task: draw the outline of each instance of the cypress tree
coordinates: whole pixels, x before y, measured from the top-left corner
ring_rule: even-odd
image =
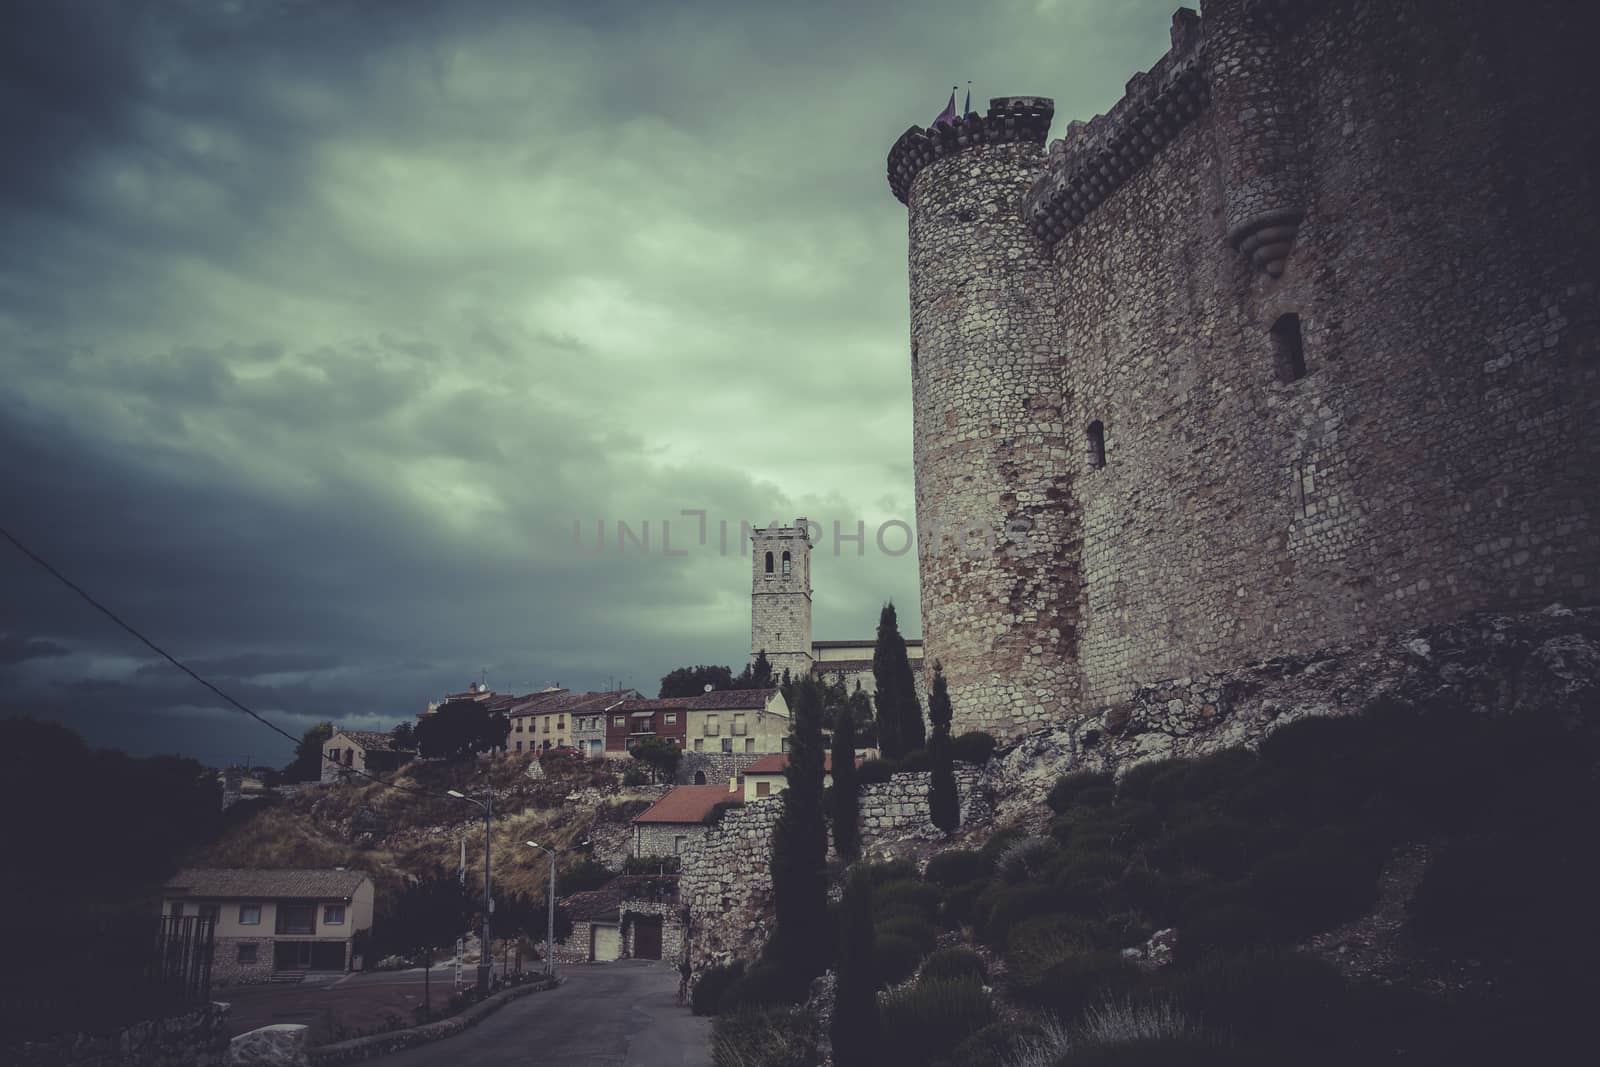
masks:
[[[859,856],[859,837],[858,828],[859,806],[856,781],[855,748],[855,733],[853,720],[847,708],[841,708],[836,717],[832,748],[832,806],[833,840],[840,859],[848,861],[853,860]]]
[[[929,702],[929,716],[933,729],[929,750],[931,775],[928,798],[930,817],[935,826],[948,833],[956,829],[960,822],[958,793],[953,767],[950,733],[952,710],[941,665],[936,660]]]
[[[842,899],[835,1004],[831,1027],[833,1062],[838,1067],[868,1067],[876,1062],[880,1039],[880,1025],[873,971],[874,937],[872,913],[871,884],[864,871],[857,869],[851,876]]]
[[[882,608],[873,658],[873,667],[876,689],[877,719],[879,747],[887,758],[899,758],[912,750],[924,747],[926,740],[925,729],[904,639],[899,632],[895,608],[891,601]]]
[[[826,859],[827,829],[823,805],[824,749],[820,727],[821,697],[818,685],[808,678],[798,684],[782,809],[774,829],[771,862],[776,920],[776,957],[789,978],[799,986],[822,971],[827,964],[828,940],[817,935],[828,923]]]

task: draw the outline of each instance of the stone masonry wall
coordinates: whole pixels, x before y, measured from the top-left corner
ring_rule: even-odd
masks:
[[[1594,598],[1600,563],[1600,227],[1595,198],[1600,131],[1580,4],[1345,0],[1296,5],[1291,19],[1262,21],[1242,0],[1206,0],[1203,19],[1177,18],[1172,52],[1104,119],[1076,128],[1041,161],[1023,146],[969,142],[908,172],[901,138],[890,158],[892,188],[908,192],[918,521],[925,539],[943,514],[999,524],[1036,502],[1051,516],[1031,515],[1032,577],[1009,569],[1003,550],[986,559],[921,558],[924,640],[949,674],[958,730],[982,726],[1002,736],[1125,701],[1148,685],[1496,610]],[[1022,222],[1008,197],[1027,166],[1041,171]],[[1291,357],[1286,316],[1297,316],[1304,374]],[[1092,422],[1104,425],[1104,466],[1087,443]]]
[[[211,969],[212,980],[219,985],[260,983],[270,980],[273,970],[274,954],[273,939],[269,936],[254,938],[217,938]],[[254,946],[256,958],[254,963],[239,962],[240,945]]]
[[[1024,140],[976,147],[929,164],[913,178],[907,199],[909,212],[913,430],[924,663],[942,662],[956,716],[955,732],[979,728],[1004,736],[1060,718],[1076,693],[1076,531],[1069,520],[1068,481],[1076,467],[1063,434],[1053,278],[1046,246],[1021,223],[1022,201],[1043,167],[1042,145]],[[1009,546],[1001,543],[1010,530],[1026,531],[1026,540]],[[998,122],[1004,105],[990,108]]]
[[[651,901],[629,900],[623,903],[621,911],[623,924],[622,931],[623,952],[624,958],[636,958],[633,919],[638,916],[660,917],[662,929],[661,960],[675,964],[683,958],[685,942],[685,933],[682,918],[682,909],[679,905]]]
[[[221,1064],[229,1041],[229,1004],[216,1002],[184,1014],[137,1023],[118,1032],[105,1036],[74,1034],[12,1047],[0,1045],[0,1061],[14,1067],[214,1067]]]
[[[642,823],[634,825],[632,856],[672,856],[680,853],[676,838],[682,837],[686,839],[685,845],[691,845],[702,838],[706,832],[703,826],[695,824],[659,823]],[[730,794],[730,799],[738,799],[737,794]]]
[[[769,867],[773,827],[781,810],[781,795],[730,810],[716,827],[684,855],[680,883],[680,899],[690,910],[692,965],[697,969],[736,958],[749,959],[763,946],[771,930],[772,885]],[[888,782],[859,787],[860,831],[864,857],[908,840],[941,841],[946,835],[928,820],[927,795],[931,775],[927,772],[895,774]],[[956,773],[963,825],[986,818],[990,811],[978,768],[957,763]],[[830,838],[829,855],[834,858]]]

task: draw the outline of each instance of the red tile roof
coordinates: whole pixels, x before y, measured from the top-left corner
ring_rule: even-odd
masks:
[[[164,884],[168,896],[207,897],[224,899],[259,898],[343,899],[352,895],[357,887],[369,878],[365,872],[353,870],[313,869],[252,869],[225,868],[221,869],[182,869]]]
[[[519,698],[517,704],[511,709],[510,716],[515,717],[548,713],[577,713],[603,711],[634,694],[633,690],[572,693],[565,690],[538,693]]]
[[[789,757],[787,753],[765,756],[745,768],[744,774],[783,774],[788,767]],[[824,773],[832,773],[832,765],[831,752],[824,752]],[[862,762],[858,756],[857,763]]]
[[[765,709],[778,688],[761,689],[720,690],[688,697],[656,699],[632,699],[627,701],[616,710],[623,712],[666,710],[752,710]]]
[[[726,801],[740,802],[740,793],[730,792],[726,785],[690,785],[676,787],[645,811],[633,819],[633,823],[700,823],[719,802]]]
[[[360,745],[363,750],[369,752],[381,751],[392,752],[415,752],[415,745],[403,749],[396,746],[391,734],[371,731],[337,730],[336,734],[345,736]]]

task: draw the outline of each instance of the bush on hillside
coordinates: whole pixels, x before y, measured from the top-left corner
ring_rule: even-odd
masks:
[[[875,931],[875,937],[873,958],[875,983],[879,988],[897,983],[912,975],[925,953],[917,942],[899,934],[891,934]]]
[[[701,973],[694,984],[691,996],[691,1009],[693,1014],[699,1016],[715,1015],[719,1012],[722,999],[729,989],[743,976],[745,968],[743,961],[735,961],[730,964],[713,966]]]
[[[1047,865],[1059,852],[1058,846],[1049,837],[1024,837],[1010,844],[999,857],[996,868],[998,875],[1007,882],[1015,883],[1037,878],[1042,875]]]
[[[1014,887],[994,884],[980,896],[975,906],[978,930],[985,943],[997,947],[1006,945],[1011,928],[1025,919],[1060,911],[1055,889],[1047,886],[1030,885]]]
[[[1260,911],[1272,917],[1287,937],[1305,937],[1366,913],[1378,899],[1378,878],[1386,855],[1351,837],[1324,832],[1310,837],[1302,847],[1270,856],[1257,865],[1249,878],[1249,891]]]
[[[859,869],[863,870],[863,876],[874,889],[887,883],[898,881],[916,881],[919,876],[915,865],[906,859],[881,862],[860,864]]]
[[[996,738],[984,731],[969,731],[955,737],[952,742],[952,756],[955,760],[978,765],[985,765],[991,760],[997,746]]]
[[[937,930],[931,922],[916,915],[904,914],[876,922],[874,927],[875,935],[902,938],[916,944],[921,954],[925,955],[933,950],[937,943]]]
[[[895,773],[911,773],[926,772],[931,770],[931,760],[927,748],[918,748],[905,753],[897,762]]]
[[[931,923],[937,916],[941,901],[941,895],[937,887],[921,881],[906,879],[899,879],[878,885],[873,894],[873,911],[875,918],[880,921],[901,916],[911,916]]]
[[[1010,1064],[1028,1043],[1039,1041],[1043,1032],[1034,1025],[1026,1023],[998,1022],[986,1025],[964,1040],[952,1050],[949,1056],[950,1067],[994,1067],[998,1064]]]
[[[719,1002],[719,1014],[728,1015],[779,1005],[797,1004],[805,999],[809,979],[797,978],[779,964],[767,959],[762,959],[746,970],[742,977],[730,983]]]
[[[944,903],[940,913],[941,924],[949,929],[958,929],[964,926],[974,925],[977,921],[978,903],[988,886],[988,880],[984,878],[971,881],[946,890],[944,896]]]
[[[951,1048],[993,1021],[996,1015],[990,998],[976,981],[936,979],[915,984],[895,991],[882,999],[880,1009],[885,1048],[894,1050],[896,1060],[904,1063],[926,1064],[943,1058]]]
[[[623,771],[622,782],[625,787],[637,787],[649,784],[651,775],[643,768],[638,766],[629,766]]]
[[[938,853],[929,860],[924,876],[927,881],[940,887],[949,888],[965,884],[986,876],[989,868],[981,854],[973,850],[955,849]]]
[[[983,983],[987,981],[987,971],[981,959],[976,952],[963,946],[955,946],[933,951],[922,964],[918,977],[918,983],[939,980],[965,980]]]
[[[1046,804],[1058,815],[1076,805],[1096,807],[1109,805],[1116,797],[1114,777],[1111,773],[1081,771],[1065,775],[1058,780],[1046,796]]]
[[[1139,986],[1142,974],[1116,951],[1078,951],[1065,954],[1040,972],[1013,979],[1012,989],[1017,999],[1065,1018],[1075,1018],[1090,1005],[1109,998],[1127,996]]]
[[[1001,854],[1013,843],[1026,835],[1022,830],[1015,828],[1008,828],[997,832],[979,849],[979,853],[989,871],[993,871]]]
[[[745,1009],[719,1016],[713,1028],[712,1043],[712,1067],[813,1067],[822,1060],[820,1035],[814,1021],[808,1013],[798,1008]]]
[[[865,760],[857,769],[857,784],[861,786],[887,783],[898,768],[897,762],[886,758]]]

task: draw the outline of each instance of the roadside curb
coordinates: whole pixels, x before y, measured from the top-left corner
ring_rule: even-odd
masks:
[[[528,983],[499,992],[451,1017],[411,1028],[355,1038],[340,1042],[306,1049],[305,1056],[308,1067],[317,1067],[354,1062],[450,1037],[476,1024],[509,1002],[534,993],[550,989],[560,984],[560,979],[540,978]]]

